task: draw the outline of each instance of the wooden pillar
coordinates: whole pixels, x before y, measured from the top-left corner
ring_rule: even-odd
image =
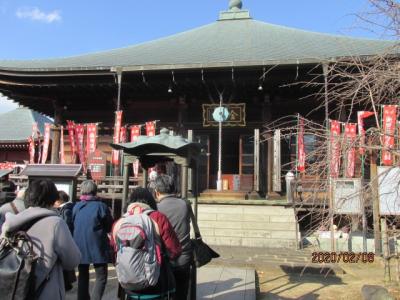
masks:
[[[62,123],[62,112],[63,108],[57,100],[56,99],[53,103],[54,107],[54,125],[52,128],[52,141],[51,160],[51,164],[56,164],[60,163],[60,133],[61,135],[60,127]]]
[[[254,133],[254,171],[253,190],[255,192],[259,192],[260,190],[260,141],[260,130],[255,128]]]
[[[382,218],[381,221],[381,234],[383,243],[383,247],[382,252],[384,260],[384,282],[388,283],[389,282],[391,281],[391,272],[390,261],[389,252],[390,254],[389,247],[389,243],[387,227],[387,222],[386,218]]]
[[[196,176],[193,176],[193,169],[189,169],[188,172],[188,190],[191,190],[193,195],[195,194],[194,189],[193,178]],[[187,133],[187,137],[188,141],[193,142],[193,130],[188,130]]]
[[[129,189],[129,167],[131,162],[132,161],[128,159],[124,159],[123,178],[123,192],[121,206],[121,217],[124,213],[124,210],[127,202]]]
[[[178,100],[178,114],[177,131],[178,135],[184,135],[185,131],[184,124],[186,122],[187,108],[189,106],[187,106],[185,97],[179,97]]]
[[[122,78],[122,68],[118,67],[119,68],[116,68],[117,81],[118,89],[117,96],[116,111],[122,110],[121,109],[121,96]],[[120,165],[117,165],[113,167],[113,175],[116,176],[120,176]],[[121,156],[121,161],[122,159],[122,154]],[[116,116],[115,117],[116,119]],[[115,131],[115,128],[114,129]]]
[[[143,172],[142,174],[143,178],[142,185],[143,188],[147,188],[148,180],[148,173],[146,168],[143,168]]]
[[[270,134],[267,135],[268,140],[267,149],[267,171],[268,169],[267,177],[267,181],[268,195],[271,195],[273,192],[273,144],[272,135]]]
[[[267,136],[267,149],[266,153],[263,154],[266,155],[266,169],[267,173],[266,180],[266,185],[267,189],[266,194],[267,199],[269,195],[273,193],[273,144],[272,135],[268,133]],[[262,110],[262,119],[264,123],[270,122],[272,120],[270,95],[266,94],[267,95],[264,95]]]
[[[380,224],[380,219],[379,196],[378,188],[379,182],[378,183],[377,165],[376,161],[377,157],[375,151],[370,150],[370,174],[371,190],[373,205],[373,216],[374,232],[375,254],[378,255],[382,255],[382,250]]]

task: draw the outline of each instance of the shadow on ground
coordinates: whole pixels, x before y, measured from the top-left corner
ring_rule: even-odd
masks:
[[[268,273],[264,276],[257,275],[256,279],[258,283],[257,286],[257,291],[258,299],[267,300],[291,300],[296,299],[307,300],[322,299],[318,292],[327,287],[327,286],[338,285],[336,286],[346,285],[342,279],[327,269],[321,269],[321,273],[305,273],[303,269],[298,269],[284,265],[279,266],[281,270],[280,274],[273,275]]]

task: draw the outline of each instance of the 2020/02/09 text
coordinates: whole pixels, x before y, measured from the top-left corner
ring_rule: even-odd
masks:
[[[357,252],[359,253],[351,252],[312,252],[312,263],[341,263],[339,262],[348,263],[373,263],[375,259],[375,254],[372,252]]]

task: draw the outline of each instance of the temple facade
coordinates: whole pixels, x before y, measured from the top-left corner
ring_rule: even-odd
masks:
[[[112,140],[115,111],[123,110],[123,124],[143,124],[148,121],[157,120],[157,131],[163,127],[202,144],[200,175],[200,191],[215,189],[218,170],[218,151],[222,152],[222,177],[224,181],[224,189],[249,193],[254,192],[263,197],[282,191],[285,168],[277,169],[273,159],[279,158],[279,164],[287,165],[294,150],[291,141],[281,141],[280,149],[274,147],[272,141],[264,142],[267,137],[263,135],[265,124],[285,116],[298,114],[307,115],[314,120],[323,122],[325,118],[324,112],[317,109],[320,100],[312,97],[317,91],[310,86],[306,87],[300,83],[311,81],[318,73],[323,82],[324,67],[339,58],[355,56],[369,56],[384,52],[394,42],[354,38],[304,31],[254,20],[248,10],[243,9],[241,1],[230,1],[229,10],[221,12],[216,22],[178,34],[141,44],[113,50],[65,58],[24,61],[0,61],[0,93],[22,105],[54,118],[55,125],[65,125],[67,119],[80,123],[99,123],[99,144],[111,160],[111,150],[108,145]],[[229,112],[222,128],[222,145],[219,145],[218,125],[212,113],[221,103]],[[58,162],[59,144],[52,143],[52,162]],[[54,130],[54,141],[59,140],[60,131]]]

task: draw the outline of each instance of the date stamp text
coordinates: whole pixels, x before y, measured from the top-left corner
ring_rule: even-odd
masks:
[[[312,252],[312,263],[341,263],[339,262],[348,263],[373,263],[375,259],[375,254],[372,252],[366,253],[368,252],[361,252],[357,253],[353,252]]]

